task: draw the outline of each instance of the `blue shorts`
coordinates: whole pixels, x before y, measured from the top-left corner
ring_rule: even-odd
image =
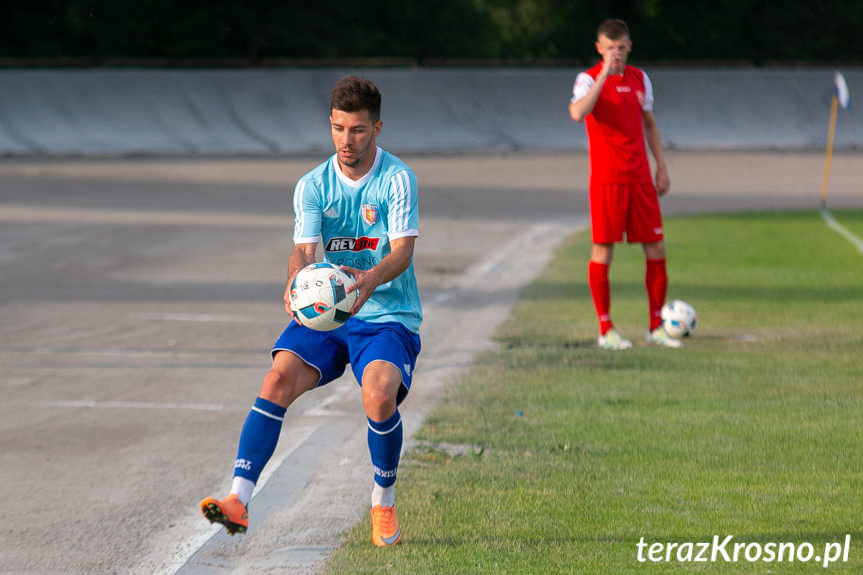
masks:
[[[369,363],[380,360],[385,361],[395,366],[401,372],[402,382],[397,399],[399,405],[409,391],[417,357],[421,348],[420,337],[397,322],[373,323],[351,317],[343,326],[331,331],[315,331],[291,321],[275,343],[271,352],[272,359],[280,351],[291,351],[319,372],[320,376],[317,386],[323,386],[341,376],[349,362],[357,380],[361,386],[363,372]]]

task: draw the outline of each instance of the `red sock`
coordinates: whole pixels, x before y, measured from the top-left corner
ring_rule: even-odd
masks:
[[[666,295],[668,282],[666,267],[666,260],[664,259],[646,259],[645,285],[648,297],[649,313],[650,317],[649,322],[649,328],[651,331],[660,326],[662,322],[661,315],[661,309],[664,303]]]
[[[613,327],[610,315],[610,286],[608,276],[609,265],[600,263],[590,260],[588,268],[588,276],[589,286],[599,322],[600,334],[603,335]]]

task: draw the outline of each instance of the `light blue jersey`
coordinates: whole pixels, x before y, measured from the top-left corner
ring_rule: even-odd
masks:
[[[410,168],[395,156],[378,147],[372,168],[359,180],[352,180],[342,173],[335,155],[301,178],[296,185],[293,204],[295,215],[294,244],[317,243],[319,237],[323,239],[325,261],[364,270],[374,267],[391,251],[390,240],[418,235],[418,205],[416,176]],[[379,286],[357,314],[357,318],[372,322],[398,322],[417,334],[423,317],[412,260],[409,267],[392,281]]]

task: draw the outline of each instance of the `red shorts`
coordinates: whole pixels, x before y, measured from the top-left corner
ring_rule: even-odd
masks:
[[[651,243],[663,240],[662,220],[658,195],[652,183],[642,184],[605,184],[591,185],[589,193],[592,243],[607,244],[622,242],[625,232],[627,243]]]

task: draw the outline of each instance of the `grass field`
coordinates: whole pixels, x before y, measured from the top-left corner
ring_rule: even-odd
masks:
[[[643,281],[643,257],[638,246],[620,246],[612,270],[613,316],[620,331],[638,344],[626,352],[599,351],[595,346],[596,322],[586,282],[589,234],[569,238],[545,273],[526,290],[498,335],[499,348],[484,354],[433,413],[417,437],[419,444],[402,462],[397,489],[397,506],[404,533],[402,546],[381,550],[371,547],[367,521],[355,528],[328,564],[327,573],[582,573],[862,573],[863,561],[863,253],[831,230],[816,211],[667,218],[666,225],[670,281],[669,297],[690,301],[699,312],[699,329],[680,351],[643,346],[647,315]],[[800,554],[793,561],[748,562],[742,550],[737,562],[679,562],[675,550],[670,561],[638,562],[638,542],[701,543],[732,535],[733,543],[794,544]],[[850,533],[849,559],[828,565],[801,561],[808,543],[819,558],[828,543],[843,543]],[[857,234],[863,234],[863,211],[839,211],[833,217]]]

